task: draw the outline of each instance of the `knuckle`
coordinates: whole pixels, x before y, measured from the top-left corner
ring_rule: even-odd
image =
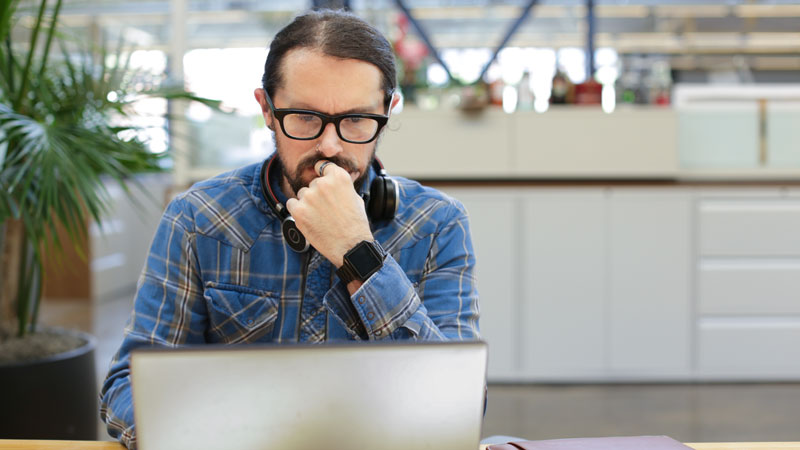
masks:
[[[335,173],[335,177],[339,180],[343,180],[347,179],[349,182],[350,178],[350,175],[345,169],[338,167]]]
[[[289,199],[285,204],[286,209],[290,214],[294,215],[294,211],[297,205],[297,200],[295,199]]]
[[[290,211],[295,221],[303,222],[306,214],[306,206],[304,203],[298,202]]]

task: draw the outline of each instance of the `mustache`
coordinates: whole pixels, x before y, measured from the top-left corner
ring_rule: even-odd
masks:
[[[311,168],[312,170],[319,161],[329,161],[351,173],[358,171],[358,168],[354,162],[336,155],[331,157],[322,157],[321,155],[313,154],[299,162],[295,171],[297,175],[301,174],[304,170]]]

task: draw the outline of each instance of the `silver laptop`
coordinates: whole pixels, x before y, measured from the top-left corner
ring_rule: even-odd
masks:
[[[482,422],[487,356],[487,347],[483,342],[405,343],[396,344],[349,344],[262,346],[208,346],[177,349],[146,349],[134,351],[131,358],[131,374],[138,447],[142,450],[224,450],[310,450],[331,449],[408,450],[412,449],[469,450],[478,449]]]

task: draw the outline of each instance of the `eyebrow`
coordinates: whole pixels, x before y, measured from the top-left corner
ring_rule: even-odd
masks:
[[[328,115],[333,116],[348,114],[357,114],[361,113],[370,114],[376,114],[372,111],[374,111],[382,106],[382,103],[379,103],[371,107],[367,106],[363,106],[351,108],[347,110],[342,111],[332,114],[325,112],[319,111],[309,105],[304,103],[300,103],[296,106],[288,108],[277,108],[280,109],[300,109],[318,112]]]

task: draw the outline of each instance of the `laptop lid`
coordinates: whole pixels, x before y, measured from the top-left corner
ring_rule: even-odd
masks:
[[[173,349],[142,349],[132,352],[131,374],[138,447],[142,450],[220,449],[237,450],[271,449],[292,450],[343,449],[401,450],[416,449],[459,450],[478,449],[482,422],[487,355],[486,344],[481,342],[406,343],[379,343],[261,346],[208,346]]]

